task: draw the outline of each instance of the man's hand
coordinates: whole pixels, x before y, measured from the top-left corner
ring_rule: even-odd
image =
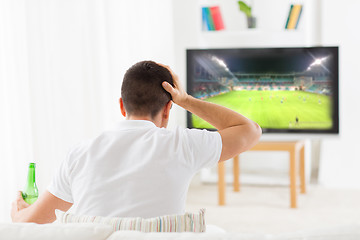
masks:
[[[30,204],[26,203],[22,197],[22,192],[20,191],[18,191],[16,196],[16,200],[12,203],[11,216],[13,222],[15,222],[17,219],[19,212],[26,208],[30,206]]]
[[[158,64],[168,69],[172,76],[175,88],[172,85],[165,81],[162,84],[163,88],[168,92],[171,94],[173,102],[182,107],[184,107],[189,97],[189,96],[183,88],[180,83],[176,74],[171,71],[170,67],[160,64]]]
[[[56,197],[46,190],[33,204],[29,205],[22,199],[21,192],[18,193],[16,200],[12,204],[11,216],[13,222],[31,222],[43,224],[44,223],[49,223],[53,222],[56,218],[55,213],[55,209],[58,209],[62,211],[67,211],[72,205],[72,203],[67,202],[61,199]]]

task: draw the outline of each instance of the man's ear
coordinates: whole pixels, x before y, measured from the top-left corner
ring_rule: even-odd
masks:
[[[126,112],[122,98],[119,99],[121,113],[125,118],[126,116]]]
[[[170,114],[170,111],[172,107],[173,102],[170,100],[165,106],[163,113],[163,117],[164,119],[168,119]]]

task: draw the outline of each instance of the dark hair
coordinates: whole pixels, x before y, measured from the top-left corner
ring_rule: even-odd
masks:
[[[150,114],[153,119],[159,112],[171,99],[171,95],[163,89],[162,84],[163,81],[167,81],[174,86],[172,76],[168,69],[165,68],[152,61],[143,61],[135,64],[126,71],[121,88],[121,94],[126,111],[130,115],[145,116]]]

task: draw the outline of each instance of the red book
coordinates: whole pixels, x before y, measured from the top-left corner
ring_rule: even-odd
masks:
[[[210,10],[213,21],[215,26],[215,30],[221,30],[225,28],[224,25],[220,10],[219,6],[212,6],[214,7],[210,7]]]

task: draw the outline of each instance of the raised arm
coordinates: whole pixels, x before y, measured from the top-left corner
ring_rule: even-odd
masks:
[[[17,199],[13,202],[12,206],[11,215],[13,222],[24,222],[45,223],[50,223],[56,220],[55,212],[55,208],[63,211],[67,211],[72,205],[72,204],[54,196],[54,195],[47,191],[45,191],[34,204],[30,205],[25,202],[21,196],[21,192],[18,192]]]
[[[163,88],[170,93],[174,102],[180,106],[203,119],[218,129],[222,139],[222,149],[221,156],[219,161],[227,160],[253,147],[258,141],[262,132],[258,124],[240,114],[225,107],[216,104],[203,101],[195,98],[187,94],[180,84],[177,76],[173,73],[169,67],[164,66],[171,72],[174,80],[175,89],[168,82],[163,82]]]

